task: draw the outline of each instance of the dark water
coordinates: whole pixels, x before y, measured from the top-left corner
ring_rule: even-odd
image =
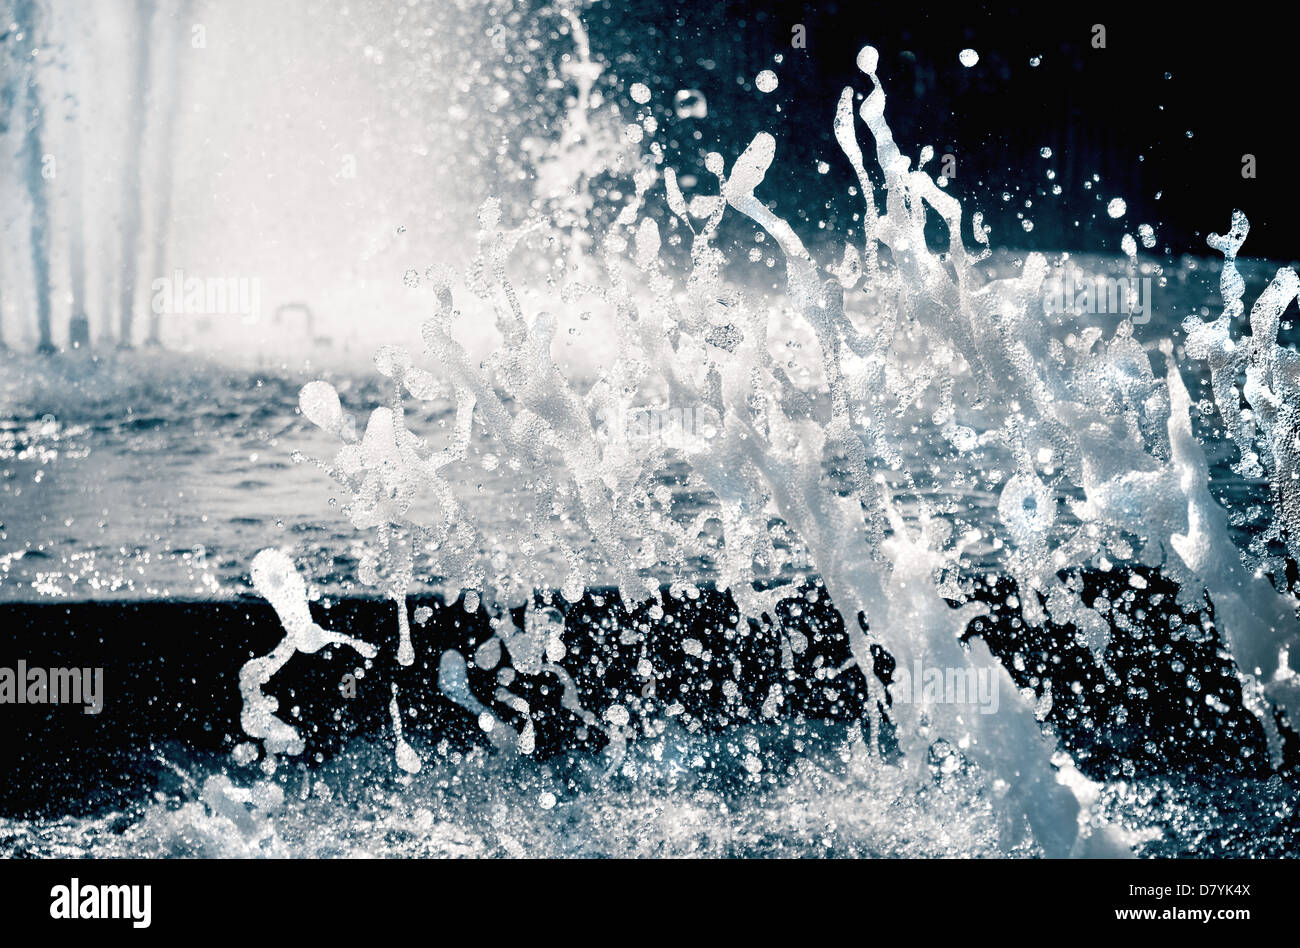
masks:
[[[307,752],[268,775],[240,758],[238,669],[250,655],[266,653],[281,637],[276,617],[262,601],[7,606],[13,648],[35,665],[103,667],[107,701],[98,716],[70,706],[13,707],[0,787],[0,850],[7,855],[357,855],[992,855],[1000,851],[987,788],[953,755],[935,750],[919,788],[898,769],[890,724],[871,732],[860,670],[837,671],[849,654],[842,621],[814,584],[765,623],[738,622],[731,598],[704,588],[697,597],[663,595],[657,620],[648,604],[628,614],[611,590],[565,605],[563,660],[583,707],[604,724],[615,706],[628,710],[625,744],[564,705],[562,682],[549,672],[509,676],[469,664],[468,689],[501,729],[523,726],[510,698],[527,699],[538,745],[528,757],[497,748],[472,709],[437,688],[439,655],[468,655],[493,633],[487,613],[435,600],[412,600],[417,662],[402,669],[388,646],[371,662],[337,647],[293,659],[268,689],[306,736]],[[1260,724],[1241,706],[1240,685],[1213,632],[1192,624],[1171,635],[1152,603],[1171,591],[1154,572],[1136,597],[1122,572],[1081,576],[1086,592],[1112,595],[1131,626],[1098,663],[1068,629],[1052,625],[1026,633],[1007,583],[981,588],[992,614],[971,624],[1009,668],[1098,797],[1092,816],[1123,826],[1144,855],[1288,855],[1300,841],[1295,742],[1282,774],[1271,773]],[[373,600],[348,600],[313,610],[321,625],[387,646],[396,644],[393,605]],[[387,702],[400,695],[405,736],[426,763],[419,775],[404,774],[394,763]],[[892,658],[877,652],[874,671],[887,682],[895,675]],[[782,641],[806,641],[799,654],[783,656]],[[779,706],[769,705],[772,685],[783,686]],[[667,671],[646,679],[641,662]]]

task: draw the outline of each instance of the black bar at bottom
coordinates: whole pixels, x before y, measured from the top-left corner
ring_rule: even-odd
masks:
[[[444,862],[440,861],[80,861],[0,861],[0,906],[8,933],[39,929],[74,937],[113,932],[126,936],[255,935],[263,942],[278,936],[375,937],[422,931],[429,937],[501,937],[514,930],[531,935],[570,933],[585,941],[621,937],[632,927],[658,937],[761,934],[766,940],[788,932],[819,940],[832,933],[914,932],[918,940],[950,933],[965,937],[1062,932],[1181,932],[1193,926],[1226,937],[1256,923],[1289,924],[1300,872],[1292,861],[781,861],[716,863],[701,861]],[[87,915],[95,902],[125,918],[52,918],[67,910],[74,878]],[[102,886],[149,886],[147,927],[143,926],[143,889],[103,891]]]

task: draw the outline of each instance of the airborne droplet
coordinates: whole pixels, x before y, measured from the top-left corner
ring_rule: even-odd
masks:
[[[707,102],[703,94],[696,89],[682,89],[675,94],[674,101],[675,113],[679,119],[701,119],[706,118],[708,113]]]

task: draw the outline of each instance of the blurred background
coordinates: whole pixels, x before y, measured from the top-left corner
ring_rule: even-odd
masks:
[[[702,156],[717,149],[730,161],[760,129],[777,135],[777,158],[761,193],[812,244],[853,232],[852,173],[833,142],[831,120],[841,87],[870,88],[853,59],[866,42],[879,48],[889,120],[906,155],[932,145],[967,213],[982,211],[996,247],[1119,251],[1120,237],[1143,223],[1152,227],[1156,255],[1206,254],[1205,233],[1225,229],[1234,206],[1247,211],[1253,228],[1245,253],[1288,260],[1300,254],[1290,138],[1287,33],[1250,17],[1178,18],[1101,3],[1078,12],[1037,5],[965,4],[958,14],[929,5],[739,2],[676,5],[642,0],[563,5],[530,2],[349,0],[7,0],[0,39],[0,331],[7,346],[23,350],[147,345],[215,352],[303,348],[308,352],[361,349],[416,325],[430,302],[417,288],[435,266],[463,267],[473,253],[474,211],[488,195],[502,198],[508,223],[542,215],[588,242],[629,190],[631,172],[648,157],[644,142],[628,142],[623,128],[642,106],[630,97],[634,82],[646,85],[667,163],[711,194]],[[773,69],[780,85],[766,94],[754,86],[760,70]],[[1127,202],[1121,220],[1105,213],[1116,196]],[[969,68],[957,56],[968,47],[979,55]]]

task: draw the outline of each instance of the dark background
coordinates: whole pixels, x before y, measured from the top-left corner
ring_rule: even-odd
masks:
[[[1245,210],[1252,230],[1242,255],[1300,259],[1300,199],[1295,184],[1296,73],[1300,19],[1294,7],[1260,5],[1000,4],[734,2],[677,4],[639,0],[597,0],[586,16],[594,45],[629,84],[636,73],[669,100],[674,89],[697,87],[709,98],[709,118],[668,123],[683,156],[699,130],[699,155],[716,148],[730,160],[761,129],[777,135],[777,159],[760,194],[810,238],[833,231],[841,240],[861,202],[846,195],[854,175],[832,138],[832,116],[841,89],[849,83],[865,94],[872,85],[855,67],[856,52],[868,42],[878,49],[887,98],[886,116],[901,147],[914,161],[925,143],[957,157],[957,172],[950,187],[969,213],[982,210],[996,246],[1119,252],[1120,236],[1146,222],[1156,227],[1159,254],[1209,254],[1205,234],[1227,230],[1233,208]],[[753,77],[764,67],[776,70],[781,86],[768,96],[753,89]],[[1129,213],[1118,221],[1105,215],[1106,201],[1124,197]],[[981,58],[973,69],[959,65],[958,52],[972,46]],[[806,26],[807,49],[791,48],[792,26]],[[1257,179],[1242,178],[1244,154],[1256,157]],[[1106,26],[1106,48],[1092,48],[1093,24]],[[1018,211],[1034,221],[1033,232],[1023,230]],[[860,128],[868,165],[874,150]],[[818,159],[832,166],[825,176],[815,171]]]

